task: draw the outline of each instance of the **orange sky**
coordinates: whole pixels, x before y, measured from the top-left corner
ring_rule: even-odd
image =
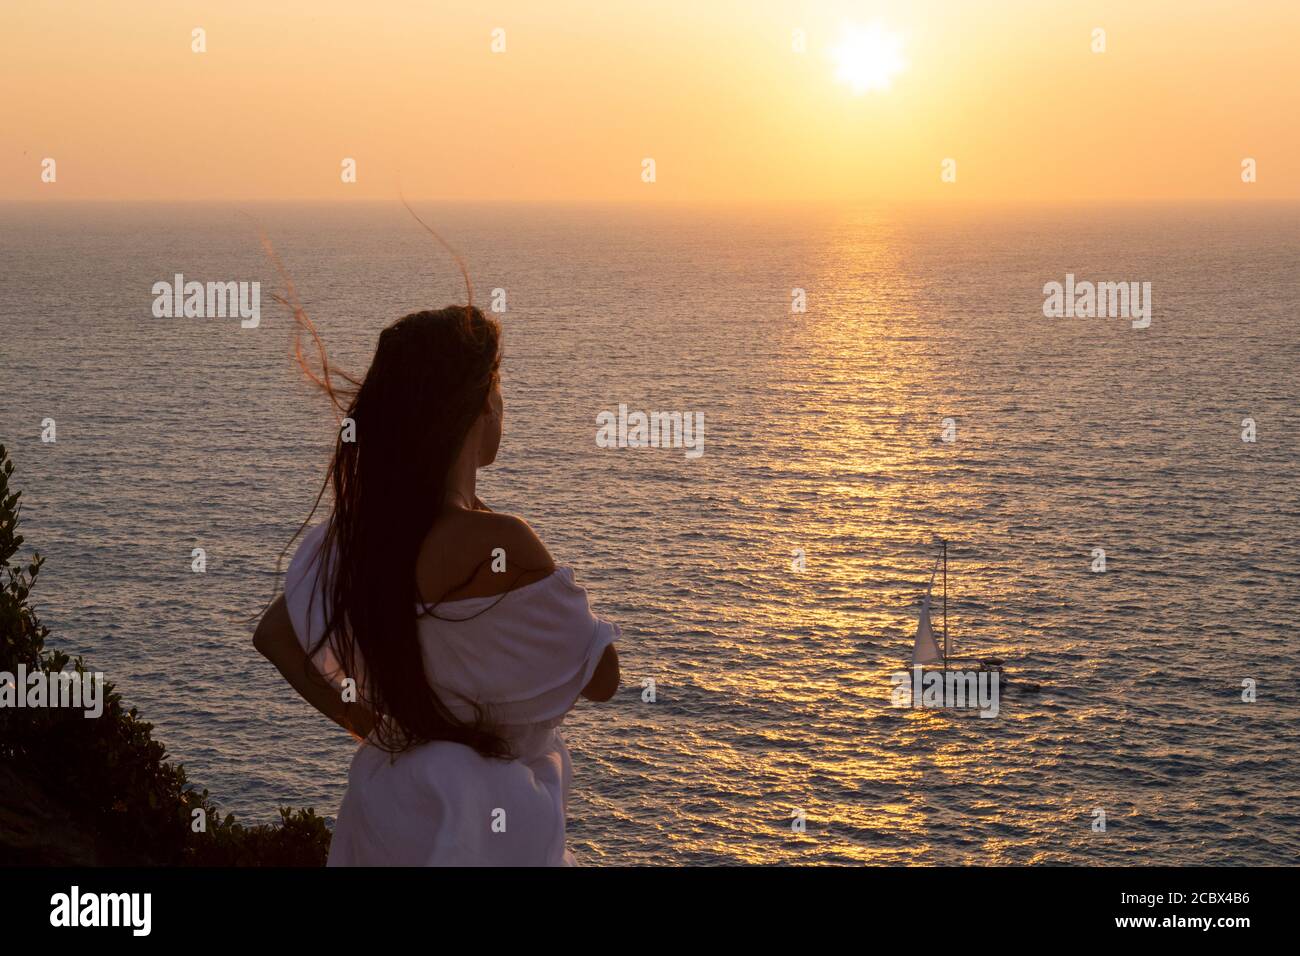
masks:
[[[374,2],[220,2],[45,0],[0,5],[0,199],[391,199],[400,185],[411,198],[578,200],[970,199],[974,200],[1300,198],[1300,4],[1294,0],[1090,2],[923,0],[908,3],[574,0],[510,3]],[[908,66],[888,91],[857,94],[837,81],[829,53],[847,24],[875,22],[902,35]],[[1241,183],[1242,158],[1258,160],[1258,183]],[[340,181],[342,158],[357,159],[357,183]],[[1090,51],[1092,28],[1106,29],[1107,52]],[[57,182],[41,183],[41,160],[56,159]],[[940,162],[956,159],[957,182],[940,182]],[[206,29],[207,53],[190,51],[194,27]],[[640,180],[644,157],[656,160],[656,183]],[[505,29],[506,52],[490,51],[494,27]],[[807,34],[807,53],[791,51],[796,28]]]

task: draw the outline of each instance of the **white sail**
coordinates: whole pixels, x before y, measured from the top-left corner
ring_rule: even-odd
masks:
[[[931,597],[928,588],[921,609],[912,656],[912,665],[932,663],[943,660],[943,658],[935,640],[930,621],[930,607]]]

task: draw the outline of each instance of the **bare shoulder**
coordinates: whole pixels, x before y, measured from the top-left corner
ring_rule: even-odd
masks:
[[[503,551],[507,561],[521,568],[554,570],[554,562],[546,547],[534,530],[524,519],[514,515],[486,511],[464,512],[466,519],[465,527],[469,541],[494,553],[499,549]]]
[[[484,511],[455,510],[444,515],[426,538],[417,563],[417,578],[422,596],[428,601],[451,600],[500,594],[544,578],[555,570],[554,561],[541,539],[525,520],[513,515]]]

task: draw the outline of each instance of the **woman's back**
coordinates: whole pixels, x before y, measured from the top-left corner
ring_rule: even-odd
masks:
[[[461,744],[435,740],[392,755],[367,740],[354,757],[330,855],[330,865],[562,864],[571,861],[564,847],[564,819],[573,768],[558,726],[592,679],[620,630],[595,616],[569,568],[554,566],[541,544],[521,520],[479,512],[438,524],[453,531],[462,523],[473,528],[458,541],[447,531],[426,537],[426,549],[440,566],[439,550],[459,556],[448,564],[465,570],[469,585],[452,591],[461,595],[434,605],[427,599],[446,583],[435,574],[419,584],[427,607],[414,607],[426,678],[446,708],[459,720],[484,719],[511,746],[511,760],[486,757]],[[305,651],[316,645],[324,631],[323,603],[329,595],[327,576],[320,573],[325,524],[307,533],[285,577],[285,600],[291,623]],[[354,673],[345,673],[327,641],[313,653],[313,664],[342,692],[352,677],[362,698],[367,694],[364,660],[354,660]],[[487,570],[499,578],[508,574],[516,586],[492,591],[478,571],[477,555],[503,549],[506,572]],[[522,573],[532,579],[520,584],[510,562],[521,555],[531,563],[544,556],[547,565]]]

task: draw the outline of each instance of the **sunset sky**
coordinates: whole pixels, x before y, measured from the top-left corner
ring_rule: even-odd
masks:
[[[642,200],[921,199],[1034,200],[1300,197],[1300,3],[1185,0],[1056,3],[923,0],[905,3],[550,0],[544,3],[338,2],[76,2],[45,0],[0,6],[0,199],[391,199],[400,187],[412,198],[531,200]],[[839,79],[831,52],[853,28],[873,25],[899,39],[906,66],[886,89],[858,92]],[[1244,157],[1258,160],[1258,183],[1240,181]],[[357,183],[340,181],[343,158],[357,161]],[[41,161],[57,161],[57,182],[41,183]],[[193,28],[206,30],[207,53],[191,52]],[[956,159],[956,183],[940,182],[943,159]],[[1106,30],[1106,53],[1091,52],[1095,27]],[[656,182],[642,182],[642,160],[655,159]],[[505,53],[491,51],[493,28],[505,30]],[[792,49],[795,30],[806,33],[806,53]]]

